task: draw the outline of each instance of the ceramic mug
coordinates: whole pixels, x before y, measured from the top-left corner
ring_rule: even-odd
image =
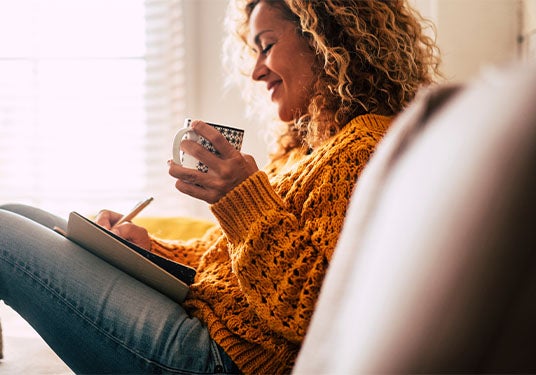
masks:
[[[185,126],[176,133],[173,143],[173,162],[188,168],[195,169],[205,173],[208,171],[208,167],[194,157],[180,150],[180,144],[183,139],[193,140],[201,145],[208,150],[217,155],[220,154],[219,153],[208,140],[199,135],[190,127],[192,120],[188,118],[184,121]],[[236,149],[240,151],[242,145],[244,134],[244,130],[207,122],[204,122],[219,131],[229,142]]]

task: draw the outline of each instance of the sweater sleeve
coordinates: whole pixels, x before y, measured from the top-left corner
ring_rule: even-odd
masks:
[[[233,271],[237,276],[241,289],[258,316],[273,330],[281,334],[290,341],[298,343],[302,341],[312,316],[321,285],[343,224],[346,209],[358,174],[368,160],[376,142],[353,144],[349,143],[335,146],[311,156],[296,180],[292,181],[285,196],[281,196],[271,185],[267,175],[262,170],[253,175],[211,207],[229,241],[228,249]]]

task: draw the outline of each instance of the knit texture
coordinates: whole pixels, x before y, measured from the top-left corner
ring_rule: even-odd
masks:
[[[256,172],[210,208],[221,225],[206,234],[203,239],[186,242],[153,239],[152,251],[197,268],[197,276],[184,305],[188,312],[206,324],[212,337],[245,373],[260,374],[290,373],[310,322],[322,283],[342,228],[346,211],[356,180],[391,122],[391,118],[374,115],[364,115],[354,119],[324,145],[308,155],[300,155],[298,150],[271,164],[263,171]]]

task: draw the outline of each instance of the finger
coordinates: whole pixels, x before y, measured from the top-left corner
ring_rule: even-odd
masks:
[[[221,187],[221,180],[209,169],[208,173],[201,172],[195,169],[180,167],[181,168],[176,168],[172,171],[170,171],[170,174],[182,183],[189,185],[189,187],[194,186],[198,187],[195,189],[213,189]],[[187,188],[188,192],[193,189]],[[181,192],[186,193],[185,191],[179,189]],[[199,198],[197,195],[194,197]]]
[[[223,194],[217,190],[209,188],[196,184],[189,183],[181,180],[176,180],[175,186],[180,192],[186,194],[190,196],[204,201],[210,204],[217,202],[224,194]]]
[[[213,174],[209,169],[209,173],[205,173],[195,169],[183,167],[179,165],[175,164],[171,164],[169,169],[169,173],[172,177],[176,178],[178,182],[190,185],[196,186],[204,188],[206,184],[210,184],[210,180],[213,178]],[[178,189],[184,193],[183,189]],[[190,189],[187,190],[190,191]]]
[[[209,168],[207,173],[200,172],[196,169],[186,168],[174,163],[170,163],[169,174],[174,177],[188,183],[200,185],[206,188],[229,191],[249,176],[259,170],[253,156],[246,154],[237,153],[232,159],[222,160],[216,157],[210,159],[210,161],[202,160]]]
[[[208,167],[208,173],[197,173],[193,176],[190,171],[197,171],[197,169],[186,168],[184,169],[174,169],[175,173],[171,175],[173,176],[192,183],[197,183],[205,185],[205,181],[210,181],[209,176],[220,175],[225,171],[230,170],[234,170],[233,164],[229,164],[228,161],[232,161],[234,159],[241,158],[241,154],[238,152],[231,158],[224,160],[206,149],[202,146],[195,142],[186,140],[181,143],[181,150],[197,159]],[[174,164],[175,167],[178,164]]]
[[[129,222],[126,222],[112,228],[112,232],[125,239],[147,250],[150,249],[150,241],[148,233],[146,229],[142,227],[136,225]]]
[[[119,219],[122,215],[118,213],[108,210],[101,210],[97,215],[94,220],[95,223],[107,229],[110,229]]]
[[[201,180],[200,183],[207,187],[212,187],[218,189],[226,189],[229,191],[258,170],[256,163],[250,155],[245,156],[239,152],[236,152],[236,154],[229,158],[224,160],[218,159],[213,161],[207,161],[206,164],[209,168],[208,171],[208,175],[213,174],[210,179],[206,183]]]
[[[201,136],[210,142],[217,151],[221,154],[222,158],[226,158],[235,153],[238,152],[235,148],[218,130],[213,127],[208,125],[201,121],[194,121],[191,126],[194,131]]]
[[[200,171],[196,169],[188,168],[177,164],[171,163],[169,167],[169,174],[173,177],[189,183],[196,184],[200,184],[201,179],[207,175],[207,174]]]
[[[210,163],[214,164],[221,160],[221,158],[204,147],[198,143],[190,140],[186,140],[181,143],[181,149],[183,152],[192,156],[200,161],[210,167],[209,164]]]

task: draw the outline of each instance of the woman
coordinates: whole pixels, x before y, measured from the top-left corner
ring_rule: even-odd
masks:
[[[343,223],[346,207],[358,176],[397,113],[411,100],[420,86],[432,83],[437,67],[434,43],[422,33],[418,16],[402,1],[352,0],[234,0],[227,13],[242,47],[238,59],[253,58],[250,77],[266,89],[281,122],[278,147],[266,169],[260,171],[252,157],[238,152],[216,131],[199,120],[192,125],[195,131],[212,142],[221,155],[217,158],[195,143],[183,140],[182,149],[210,167],[207,174],[169,163],[178,191],[208,202],[220,225],[201,239],[185,243],[158,240],[130,222],[113,228],[118,234],[154,252],[197,268],[197,277],[182,307],[35,223],[39,222],[51,228],[58,220],[29,207],[7,206],[0,215],[1,232],[0,243],[0,295],[32,324],[58,354],[77,372],[150,372],[211,373],[215,372],[280,373],[290,372],[314,310],[316,300]],[[110,229],[121,215],[103,210],[95,221]]]

